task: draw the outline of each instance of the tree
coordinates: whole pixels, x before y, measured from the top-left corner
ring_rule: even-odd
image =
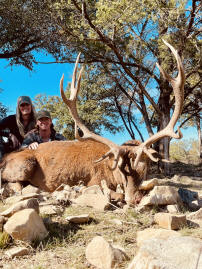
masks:
[[[86,63],[95,63],[107,74],[106,79],[106,84],[110,85],[110,88],[119,92],[119,97],[116,101],[122,103],[122,95],[128,96],[128,104],[132,101],[135,106],[141,113],[146,125],[149,135],[153,135],[152,120],[148,112],[148,107],[152,106],[155,116],[157,129],[160,130],[166,126],[170,119],[170,114],[172,111],[174,103],[173,95],[171,86],[161,78],[154,64],[158,60],[165,70],[174,75],[176,70],[173,58],[165,47],[162,42],[162,38],[164,38],[177,48],[184,59],[184,63],[187,76],[187,83],[185,89],[185,103],[191,94],[195,95],[194,91],[198,94],[198,86],[201,80],[200,75],[200,54],[198,49],[200,41],[198,37],[201,30],[199,28],[199,16],[200,2],[196,0],[192,0],[192,6],[186,7],[186,1],[146,1],[87,1],[68,1],[68,5],[63,1],[58,2],[59,8],[55,10],[56,16],[60,17],[60,23],[63,34],[68,41],[70,46],[83,53]],[[169,146],[169,139],[164,139],[164,143],[161,143],[165,158],[168,158]],[[186,114],[188,109],[192,108],[192,102],[187,102],[186,109],[182,112]],[[148,90],[152,87],[152,91]]]
[[[171,143],[170,150],[170,154],[171,160],[178,161],[182,161],[187,163],[191,163],[195,162],[196,164],[199,160],[198,147],[198,141],[193,139],[181,139],[183,140],[172,142]]]
[[[0,11],[0,33],[1,37],[0,42],[0,59],[5,59],[9,60],[10,64],[21,64],[32,70],[35,59],[33,52],[36,51],[43,50],[53,55],[57,60],[59,55],[62,55],[62,49],[59,38],[57,26],[52,18],[52,14],[50,11],[49,6],[54,1],[48,0],[1,0]]]
[[[92,78],[92,73],[87,70],[84,75],[81,85],[81,92],[80,97],[78,101],[78,109],[81,118],[87,127],[92,131],[100,134],[103,130],[107,130],[113,133],[117,132],[122,130],[118,123],[118,114],[116,109],[110,98],[109,93],[105,88],[99,87],[102,83],[102,77],[100,76],[95,83]],[[56,129],[61,132],[69,139],[74,139],[74,122],[68,111],[68,109],[61,98],[56,96],[39,95],[35,97],[35,107],[38,109],[46,109],[51,112],[54,123]],[[69,95],[70,84],[68,85],[66,92],[65,92],[68,97]]]

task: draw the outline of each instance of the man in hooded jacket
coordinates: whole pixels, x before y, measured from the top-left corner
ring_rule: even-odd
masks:
[[[4,154],[15,150],[19,149],[22,143],[25,136],[30,130],[34,129],[36,122],[36,114],[35,109],[29,96],[20,96],[17,101],[17,103],[16,114],[12,115],[10,115],[0,121],[0,160]],[[9,142],[7,143],[3,142],[2,136],[7,137]]]

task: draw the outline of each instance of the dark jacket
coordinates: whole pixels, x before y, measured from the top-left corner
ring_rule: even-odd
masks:
[[[6,132],[2,132],[4,131],[2,130],[9,129],[9,133],[10,133],[14,134],[21,144],[23,140],[23,138],[21,134],[20,134],[16,119],[16,115],[11,115],[5,118],[0,121],[0,135],[6,136]],[[27,131],[28,133],[28,130]]]
[[[22,144],[21,148],[25,148],[29,146],[31,144],[35,142],[37,142],[39,144],[44,142],[41,138],[38,130],[36,129],[31,131],[25,136],[25,137]],[[58,133],[53,129],[52,128],[50,139],[50,141],[54,141],[55,140],[60,141],[64,141],[67,139],[64,136]]]

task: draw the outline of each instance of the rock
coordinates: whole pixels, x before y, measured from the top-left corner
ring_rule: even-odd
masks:
[[[31,208],[35,209],[38,214],[39,212],[39,204],[37,199],[36,198],[32,198],[30,199],[21,201],[16,204],[15,204],[6,210],[0,213],[1,216],[4,216],[9,217],[13,215],[15,213],[19,211],[24,209]]]
[[[151,205],[164,205],[175,204],[179,202],[181,202],[181,200],[177,190],[175,187],[167,186],[155,186],[153,189],[147,196],[143,197],[141,201],[140,202],[139,207]]]
[[[77,191],[70,190],[72,191],[64,189],[59,191],[54,191],[52,195],[53,200],[54,199],[61,204],[65,204],[66,205],[71,203],[71,199],[74,199],[78,197],[77,193],[75,192]]]
[[[202,221],[202,209],[201,207],[198,211],[194,212],[191,213],[187,215],[187,219],[195,220],[196,219],[201,219]]]
[[[40,205],[39,210],[41,215],[47,215],[51,216],[61,214],[64,210],[60,207],[55,205],[49,204],[51,205]]]
[[[39,194],[33,193],[29,193],[31,194],[22,195],[14,196],[10,197],[5,200],[5,204],[10,205],[10,204],[14,204],[20,202],[20,201],[32,198],[42,199],[41,195]]]
[[[153,239],[153,238],[166,240],[167,239],[170,237],[175,236],[173,237],[181,236],[181,234],[175,231],[171,230],[161,229],[163,228],[156,229],[152,228],[148,228],[142,231],[138,231],[137,234],[136,241],[137,239],[137,246],[140,247],[144,242],[145,241],[149,239]]]
[[[9,182],[5,184],[4,185],[4,189],[3,194],[2,192],[3,197],[7,197],[17,194],[21,194],[22,188],[21,184],[19,182],[11,183],[13,182]]]
[[[124,201],[124,194],[122,190],[120,184],[119,187],[117,186],[116,190],[120,190],[120,192],[114,191],[110,189],[107,185],[107,184],[106,180],[101,180],[101,184],[103,193],[101,194],[104,194],[109,200],[117,202],[121,202]]]
[[[167,240],[163,239],[158,239],[154,238],[149,240],[144,241],[144,242],[139,249],[137,254],[131,263],[128,267],[128,269],[187,269],[191,269],[202,268],[202,240],[190,237],[178,236],[180,237],[169,237]]]
[[[85,188],[83,188],[82,193],[83,194],[98,194],[103,195],[103,193],[99,185],[92,185],[92,186]]]
[[[12,248],[6,251],[5,254],[7,256],[10,258],[12,258],[20,256],[28,255],[29,253],[29,252],[28,248],[22,247],[15,247],[13,248]]]
[[[139,187],[139,190],[143,190],[147,191],[153,189],[155,185],[156,186],[158,183],[158,179],[156,178],[152,178],[154,179],[148,180],[143,181]]]
[[[113,268],[116,264],[124,261],[128,259],[127,255],[125,254],[124,250],[121,249],[117,247],[114,247],[103,238],[101,236],[97,236],[92,239],[92,240],[88,245],[86,249],[86,257],[89,263],[95,266],[100,269],[109,269]]]
[[[171,178],[171,182],[175,181],[179,181],[180,179],[180,175],[175,175]]]
[[[181,182],[188,182],[192,181],[192,178],[188,176],[181,176],[180,179]]]
[[[90,219],[89,214],[82,214],[84,215],[73,216],[69,216],[65,219],[68,220],[68,221],[73,223],[80,224],[87,223]]]
[[[110,198],[110,193],[111,191],[107,185],[107,184],[106,180],[101,180],[101,184],[103,192],[103,194],[107,197],[108,197],[109,200]]]
[[[202,209],[201,207],[198,211],[191,213],[187,215],[187,220],[191,221],[196,224],[198,224],[198,226],[202,227]]]
[[[65,190],[71,192],[71,190],[72,190],[70,186],[65,184],[61,184],[55,191],[60,191]]]
[[[166,208],[169,214],[170,213],[179,213],[180,211],[179,207],[176,203],[175,205],[167,205]]]
[[[26,187],[22,189],[22,195],[26,195],[32,193],[39,194],[41,192],[40,189],[34,186],[30,185],[26,186]]]
[[[121,220],[117,219],[112,219],[110,222],[117,225],[122,225],[123,223]]]
[[[131,209],[130,205],[127,204],[123,206],[123,212],[126,213],[127,213],[128,210]]]
[[[160,227],[172,230],[176,230],[181,228],[183,226],[187,224],[186,217],[185,215],[176,215],[168,213],[156,213],[154,216],[154,220]]]
[[[40,239],[41,240],[46,237],[48,233],[43,223],[42,218],[38,215],[34,209],[24,209],[12,215],[4,226],[4,230],[14,239],[16,240],[27,241],[32,241],[36,239]]]
[[[116,265],[118,262],[118,264],[123,262],[124,261],[129,260],[129,258],[126,253],[124,249],[121,247],[116,245],[112,245],[114,256],[114,260]]]
[[[78,205],[83,206],[87,206],[92,207],[97,210],[103,211],[109,208],[109,201],[107,197],[102,194],[95,194],[85,193],[87,194],[83,194],[77,198],[72,201]]]

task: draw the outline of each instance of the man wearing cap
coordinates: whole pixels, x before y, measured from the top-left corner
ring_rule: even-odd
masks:
[[[11,151],[19,149],[21,145],[26,134],[35,127],[36,121],[36,114],[35,109],[29,96],[20,96],[17,101],[17,103],[16,114],[8,116],[0,121],[0,160],[4,153],[12,152]],[[5,143],[2,137],[7,137],[9,142]]]
[[[61,140],[66,140],[66,138],[60,134],[55,131],[53,127],[51,116],[49,112],[45,110],[42,110],[38,112],[36,116],[36,127],[35,129],[31,131],[26,135],[21,147],[22,148],[37,149],[39,144],[42,143],[56,140],[60,141]]]

